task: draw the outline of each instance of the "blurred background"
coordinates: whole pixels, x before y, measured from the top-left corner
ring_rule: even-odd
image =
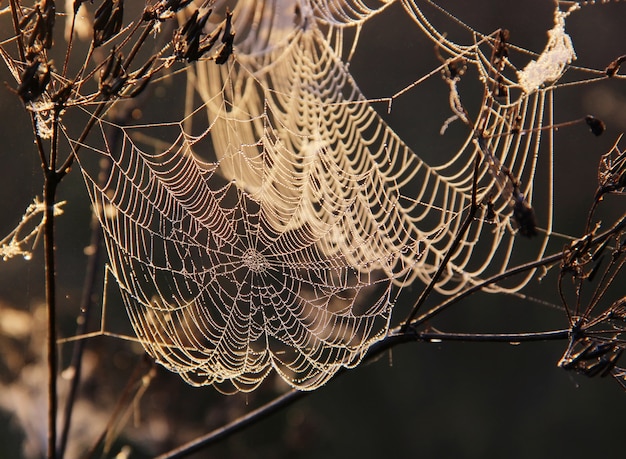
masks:
[[[555,367],[567,344],[561,341],[515,345],[491,343],[418,343],[401,345],[377,359],[347,372],[295,404],[195,456],[228,458],[409,457],[622,457],[623,415],[626,410],[626,392],[611,379],[587,379]],[[39,243],[30,261],[18,258],[0,262],[0,411],[0,458],[24,458],[21,445],[25,436],[35,450],[45,440],[46,370],[42,361],[46,323],[43,311],[43,252]],[[191,388],[175,375],[155,367],[152,381],[141,399],[130,405],[128,422],[110,451],[113,458],[125,444],[134,459],[153,456],[233,420],[288,389],[278,380],[270,377],[256,393],[224,396],[209,387]],[[607,131],[597,139],[582,125],[564,129],[555,135],[555,231],[579,237],[597,185],[597,163],[626,129],[626,83],[613,80],[558,92],[554,111],[557,123],[593,114],[607,123]],[[398,4],[367,23],[349,68],[367,98],[389,97],[439,65],[432,43],[424,37]],[[100,337],[87,340],[84,375],[67,457],[77,457],[99,436],[134,370],[149,371],[140,347],[124,339]],[[7,88],[16,86],[5,65],[1,65],[0,80],[9,83],[0,87],[0,238],[12,231],[35,196],[41,197],[42,176],[29,121],[19,99]],[[89,242],[90,204],[79,172],[75,169],[61,184],[58,199],[67,201],[64,215],[57,219],[59,336],[74,335]],[[448,88],[440,78],[433,78],[395,101],[390,115],[385,104],[377,108],[401,138],[431,165],[443,160],[448,148],[457,148],[467,133],[453,125],[444,139],[438,131],[449,115]],[[506,296],[475,295],[436,318],[436,326],[446,331],[481,332],[511,332],[567,328],[564,311]],[[439,5],[474,29],[487,34],[499,28],[510,29],[511,43],[541,53],[553,24],[554,3],[548,0],[502,1],[495,0],[441,1]],[[601,70],[626,50],[626,3],[615,2],[581,9],[565,22],[579,59],[574,64]],[[554,272],[530,283],[524,293],[559,305]],[[126,320],[115,285],[108,283],[107,295],[113,327],[124,331]],[[154,92],[150,110],[164,110],[181,96],[179,87],[165,85]],[[402,318],[423,287],[417,284],[401,292],[395,317]],[[440,31],[459,31],[445,16],[424,5],[424,11]],[[607,199],[601,211],[607,222],[624,211],[623,200]],[[67,365],[72,346],[62,346],[63,368]],[[624,295],[624,272],[614,285]],[[97,330],[100,311],[93,312],[93,330]],[[10,27],[8,15],[3,14],[0,27]],[[459,41],[470,39],[467,33],[458,36]],[[100,300],[105,289],[95,292]],[[522,68],[526,62],[512,62]]]

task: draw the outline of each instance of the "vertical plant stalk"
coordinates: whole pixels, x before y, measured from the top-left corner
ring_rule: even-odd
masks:
[[[47,349],[46,354],[48,373],[48,396],[47,419],[48,423],[47,434],[47,458],[52,459],[56,458],[56,438],[57,434],[56,417],[58,403],[57,398],[57,377],[58,365],[56,337],[56,288],[55,255],[54,217],[57,186],[65,173],[58,173],[55,169],[58,134],[59,109],[55,106],[53,125],[53,137],[49,163],[47,160],[42,139],[38,133],[34,114],[29,112],[38,153],[40,158],[44,176],[44,185],[43,189],[44,199],[44,244],[45,292],[47,315],[47,334],[46,341]],[[10,0],[9,5],[14,29],[17,39],[17,46],[21,61],[26,62],[25,46],[20,26],[18,12],[22,8],[17,0]]]
[[[49,169],[45,172],[44,191],[44,213],[45,217],[44,230],[45,274],[45,291],[47,311],[47,357],[48,379],[48,442],[47,455],[48,459],[56,458],[56,437],[57,431],[56,427],[57,399],[57,371],[56,318],[56,295],[54,217],[54,208],[56,191],[59,179],[54,169]]]
[[[45,283],[45,297],[47,313],[47,321],[46,354],[48,375],[47,439],[47,459],[54,459],[56,455],[56,437],[57,387],[57,366],[56,329],[56,299],[55,266],[54,209],[57,185],[60,179],[54,168],[54,163],[48,163],[45,153],[42,140],[37,131],[35,118],[33,113],[29,112],[38,153],[41,160],[44,177],[44,251]],[[10,7],[13,25],[16,34],[19,54],[22,61],[26,61],[25,47],[19,23],[18,11],[21,7],[16,0],[10,0]],[[54,136],[59,133],[55,128]],[[55,158],[51,154],[51,162]],[[54,124],[59,120],[55,119]]]
[[[90,248],[91,250],[87,264],[85,277],[80,305],[80,314],[78,322],[77,333],[78,336],[83,335],[86,331],[89,322],[89,318],[92,302],[92,296],[102,252],[101,235],[100,225],[96,215],[92,215]],[[74,404],[81,376],[82,364],[82,357],[86,342],[82,339],[77,341],[73,349],[70,366],[73,370],[72,378],[70,382],[69,390],[63,410],[63,422],[60,428],[60,435],[58,445],[57,455],[59,459],[63,458],[67,444]]]

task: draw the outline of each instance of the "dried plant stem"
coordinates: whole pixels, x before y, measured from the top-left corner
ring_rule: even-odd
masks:
[[[91,252],[88,259],[80,306],[79,323],[77,333],[78,337],[86,332],[89,320],[89,313],[91,309],[93,290],[101,258],[102,248],[101,239],[102,239],[100,226],[98,218],[93,214],[91,225],[91,239],[90,244]],[[60,428],[59,442],[57,455],[58,459],[62,459],[64,456],[68,438],[75,399],[80,381],[82,366],[82,358],[86,342],[85,340],[78,340],[75,344],[73,349],[70,366],[73,370],[72,378],[70,384],[68,395],[65,401],[64,410],[63,423]]]
[[[84,458],[89,459],[95,458],[101,445],[104,449],[104,453],[102,457],[107,457],[108,450],[110,446],[110,441],[113,437],[119,426],[124,424],[129,409],[132,409],[133,402],[139,399],[148,387],[156,372],[156,365],[148,359],[146,354],[136,366],[115,406],[107,424],[100,435]]]
[[[57,367],[56,326],[56,301],[55,256],[54,217],[54,209],[56,190],[60,179],[52,168],[45,173],[44,194],[45,215],[44,232],[45,274],[45,288],[47,312],[47,357],[48,379],[48,442],[47,455],[48,459],[56,458],[56,441],[57,385]]]
[[[549,266],[561,262],[565,255],[565,252],[559,252],[536,261],[523,264],[512,268],[504,272],[491,277],[463,291],[434,307],[415,319],[411,324],[413,327],[420,325],[449,307],[474,293],[479,291],[488,286],[513,276],[536,269],[543,266]],[[590,247],[598,246],[610,237],[622,231],[626,228],[626,214],[616,222],[617,223],[603,233],[599,234],[588,243]]]
[[[561,340],[568,339],[570,329],[553,330],[542,332],[494,334],[451,333],[429,330],[418,332],[405,332],[401,329],[405,326],[400,326],[392,330],[387,337],[371,346],[366,355],[364,361],[372,359],[396,345],[409,342],[437,342],[450,341],[473,342],[492,342],[511,343]],[[316,391],[300,391],[292,389],[249,413],[203,436],[197,438],[177,448],[156,457],[155,459],[180,459],[218,442],[242,430],[247,427],[263,420],[301,399]],[[347,371],[344,367],[335,376],[339,376]]]
[[[547,341],[567,339],[571,331],[568,329],[559,329],[540,332],[510,333],[490,333],[486,334],[476,333],[450,333],[435,331],[431,331],[421,332],[417,334],[417,341],[434,341],[438,342],[447,341],[472,342],[490,342],[513,343]]]
[[[227,437],[241,430],[266,418],[306,396],[312,392],[299,391],[294,388],[253,411],[239,418],[234,421],[188,443],[155,458],[156,459],[178,459],[198,451]]]
[[[48,402],[47,419],[48,423],[47,440],[47,458],[52,459],[56,458],[56,439],[57,433],[56,418],[58,401],[57,396],[57,374],[58,370],[56,336],[56,287],[54,219],[55,203],[57,186],[64,174],[58,174],[55,168],[58,127],[58,113],[55,109],[54,129],[50,162],[47,161],[42,140],[37,132],[34,114],[29,112],[38,153],[40,158],[44,175],[44,241],[45,291],[47,315],[47,336],[46,341],[47,347],[48,389]],[[14,0],[10,0],[10,7],[13,25],[16,34],[19,54],[22,61],[26,61],[25,47],[19,24],[18,11],[20,7],[19,3]]]
[[[424,289],[415,303],[402,328],[403,332],[407,330],[418,311],[434,288],[444,270],[459,244],[469,228],[475,216],[479,206],[476,199],[477,193],[477,186],[478,172],[480,161],[480,156],[476,154],[473,176],[471,203],[469,211],[448,251],[441,262],[435,274],[425,289]]]

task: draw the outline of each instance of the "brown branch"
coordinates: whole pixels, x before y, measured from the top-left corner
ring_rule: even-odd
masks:
[[[559,262],[566,256],[566,252],[559,252],[536,261],[527,263],[514,267],[487,279],[461,292],[444,302],[436,306],[429,311],[415,319],[411,325],[416,326],[428,320],[449,307],[476,292],[481,290],[486,287],[513,276],[519,274],[544,266],[548,266]],[[610,237],[626,228],[626,215],[624,215],[615,225],[603,233],[597,236],[590,241],[590,247],[596,246],[601,244]]]
[[[363,361],[373,359],[389,349],[399,344],[410,342],[434,342],[450,341],[473,342],[494,342],[509,343],[563,340],[569,337],[570,329],[525,333],[491,334],[448,333],[439,331],[405,332],[402,325],[392,330],[388,336],[370,347]],[[187,443],[156,457],[155,459],[180,459],[218,442],[246,428],[267,418],[273,414],[316,391],[300,391],[293,389],[226,425],[212,431]],[[343,368],[337,372],[335,378],[346,372],[347,368]]]
[[[207,434],[166,453],[158,456],[154,459],[178,459],[198,451],[206,447],[232,435],[248,426],[256,423],[264,419],[299,400],[312,392],[299,391],[294,388],[288,392],[279,396],[271,401],[234,421]]]
[[[78,322],[77,337],[85,334],[87,329],[92,302],[92,295],[98,269],[101,260],[102,246],[101,242],[102,236],[99,220],[93,213],[91,225],[91,239],[89,247],[91,251],[87,264],[86,271],[80,303],[80,312]],[[65,451],[70,428],[74,404],[81,376],[82,364],[82,358],[86,342],[85,340],[78,340],[74,346],[71,359],[70,367],[73,371],[69,387],[69,391],[65,401],[64,410],[63,423],[60,430],[60,435],[57,455],[59,459],[63,459]]]
[[[473,176],[471,200],[471,205],[469,211],[448,251],[444,257],[432,279],[425,289],[421,293],[404,323],[403,327],[403,331],[407,330],[413,320],[419,309],[424,303],[435,286],[453,254],[456,249],[469,228],[475,216],[478,209],[478,204],[476,200],[477,190],[477,184],[478,170],[480,162],[480,156],[476,154]]]
[[[54,459],[56,454],[56,439],[57,387],[57,371],[56,316],[56,293],[55,260],[54,213],[55,196],[59,178],[53,170],[48,170],[45,176],[44,191],[44,216],[45,220],[44,229],[45,275],[45,291],[47,311],[47,354],[48,376],[48,444],[47,455],[48,459]]]

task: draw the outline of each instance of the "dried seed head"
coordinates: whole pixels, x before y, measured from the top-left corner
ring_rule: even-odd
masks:
[[[591,115],[586,115],[585,120],[591,131],[595,136],[600,136],[606,129],[605,123],[601,120]]]
[[[163,0],[160,2],[146,7],[143,13],[142,19],[145,21],[162,21],[170,17],[177,12],[189,5],[193,0]]]
[[[17,89],[18,94],[24,103],[32,102],[40,98],[45,91],[50,81],[51,75],[51,67],[50,63],[44,63],[39,60],[36,60],[28,65],[23,72],[20,79],[21,81]]]
[[[494,222],[496,218],[496,214],[495,210],[494,205],[491,198],[490,197],[486,204],[487,209],[486,207],[485,217],[486,221],[490,222]]]
[[[605,70],[606,75],[610,78],[615,76],[617,73],[622,63],[626,62],[626,55],[623,55],[617,58],[608,65]]]
[[[626,151],[621,151],[618,146],[619,138],[610,151],[603,155],[600,161],[598,171],[598,184],[599,186],[596,198],[598,198],[605,193],[609,192],[613,192],[622,188],[626,187]]]
[[[513,218],[520,234],[526,237],[530,238],[537,235],[535,214],[533,209],[525,199],[523,195],[517,190],[513,193]]]
[[[226,63],[228,59],[233,52],[233,46],[235,34],[232,30],[232,14],[229,10],[226,13],[226,23],[224,31],[222,36],[222,40],[223,45],[215,59],[215,62],[220,65]]]
[[[123,22],[123,0],[104,0],[104,1],[97,10],[94,16],[94,20],[93,27],[94,31],[93,42],[93,47],[98,47],[116,35],[121,29]]]
[[[54,103],[59,107],[63,107],[67,102],[71,96],[72,92],[74,88],[74,82],[68,82],[59,89],[58,91],[51,95],[51,99],[53,103]]]
[[[132,90],[124,94],[124,97],[131,98],[137,97],[139,95],[146,89],[151,79],[152,75],[151,74],[146,77],[141,79],[132,89]]]
[[[226,44],[230,42],[231,46],[234,39],[234,33],[232,30],[232,14],[233,13],[228,10],[226,12],[225,27],[222,38],[222,43]]]
[[[53,44],[53,32],[56,16],[56,8],[54,0],[43,0],[41,7],[41,15],[42,25],[39,38],[42,44],[45,49],[50,49]]]
[[[99,88],[102,95],[106,98],[113,96],[117,96],[123,88],[129,77],[125,71],[122,64],[124,60],[122,53],[115,54],[113,49],[106,66],[101,70],[100,75]]]
[[[174,53],[177,59],[184,60],[191,62],[198,60],[203,55],[200,51],[200,44],[202,35],[204,35],[203,30],[211,13],[211,10],[201,16],[197,9],[182,27],[175,32],[174,39]]]
[[[205,33],[204,28],[211,13],[211,9],[201,16],[197,9],[187,21],[184,26],[176,31],[174,37],[174,55],[176,59],[191,62],[195,61],[199,59],[212,49],[221,35],[222,46],[215,59],[215,63],[220,64],[225,63],[233,52],[233,46],[235,33],[232,29],[232,13],[227,10],[225,19],[220,27],[209,34]]]
[[[587,337],[578,337],[574,336],[570,340],[568,348],[560,360],[557,365],[561,368],[568,370],[572,370],[589,377],[599,376],[604,377],[610,374],[623,352],[623,349],[618,342],[604,341]]]
[[[226,63],[228,59],[233,52],[233,42],[231,41],[227,41],[229,42],[224,43],[218,54],[215,59],[216,64],[222,65],[222,64]]]
[[[31,11],[20,20],[19,27],[24,35],[24,40],[27,45],[27,54],[30,60],[34,59],[36,55],[40,53],[42,49],[50,49],[53,44],[53,38],[54,26],[56,18],[56,6],[53,0],[43,0],[36,3]]]

